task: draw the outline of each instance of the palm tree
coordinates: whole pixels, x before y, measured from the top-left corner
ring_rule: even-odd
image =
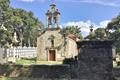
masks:
[[[61,33],[66,36],[69,34],[74,34],[81,39],[82,39],[82,37],[80,27],[76,26],[67,26],[63,28],[62,27]]]

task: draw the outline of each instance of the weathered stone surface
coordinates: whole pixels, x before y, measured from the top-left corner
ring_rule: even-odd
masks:
[[[53,80],[57,78],[58,79],[66,79],[73,80],[71,79],[82,80],[114,80],[113,77],[119,77],[119,69],[114,69],[113,71],[112,62],[112,43],[109,41],[83,41],[78,43],[78,47],[80,50],[80,52],[78,56],[78,60],[73,58],[69,59],[65,59],[64,62],[66,64],[68,63],[69,65],[54,65],[50,66],[46,65],[33,65],[26,67],[12,66],[15,67],[11,70],[10,70],[13,76],[20,77],[26,77],[24,76],[31,77],[35,77],[46,79],[51,79]],[[3,69],[2,70],[1,68],[1,72],[5,72],[0,74],[8,73],[10,74],[9,72],[2,71]],[[17,74],[18,72],[19,74],[19,75]],[[16,74],[14,73],[17,72]]]
[[[55,65],[51,66],[43,65],[33,65],[32,68],[31,72],[30,77],[38,77],[48,79],[54,78],[52,79],[59,78],[59,79],[66,78],[71,78],[70,73],[70,66],[64,65]]]
[[[69,58],[77,56],[75,55],[78,54],[77,50],[76,39],[75,35],[72,34],[71,36],[67,37],[65,37],[65,35],[60,33],[60,13],[57,8],[55,4],[51,4],[49,9],[46,14],[46,28],[44,32],[40,34],[39,35],[37,41],[37,63],[40,63],[42,61],[62,61],[66,58]]]
[[[54,65],[50,66],[46,65],[31,65],[27,66],[19,65],[0,65],[0,78],[1,76],[12,77],[28,77],[35,78],[48,79],[46,80],[51,79],[57,79],[55,78],[60,79],[64,78],[66,79],[71,78],[70,73],[70,66],[66,65]]]
[[[56,54],[57,52],[56,57],[56,61],[61,59],[62,61],[64,58],[65,57],[60,54],[64,53],[64,40],[63,36],[59,33],[60,32],[56,30],[54,31],[48,31],[50,30],[47,31],[44,33],[39,37],[38,38],[37,42],[38,41],[37,45],[38,43],[37,48],[37,60],[40,61],[48,61],[49,59],[49,50],[55,50]],[[53,48],[50,40],[51,39],[49,39],[52,34],[55,38],[54,41],[54,46]]]
[[[120,79],[120,68],[113,68],[113,76],[115,77],[119,77]]]
[[[80,52],[78,56],[78,64],[77,71],[78,69],[77,75],[80,80],[112,80],[113,76],[112,75],[112,42],[108,41],[82,41],[84,42],[79,42],[78,45],[79,50],[80,48]]]
[[[66,58],[71,58],[77,56],[78,54],[77,46],[76,41],[68,37],[65,38],[62,34],[59,33],[59,30],[48,30],[46,31],[42,34],[42,35],[38,37],[37,44],[37,62],[40,63],[42,61],[50,61],[49,56],[50,56],[49,54],[50,52],[48,51],[52,50],[55,50],[55,61],[62,61]],[[51,35],[52,36],[54,36],[54,45],[53,47],[50,39]]]

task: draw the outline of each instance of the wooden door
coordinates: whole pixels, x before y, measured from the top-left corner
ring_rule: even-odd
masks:
[[[51,61],[55,61],[56,59],[56,57],[55,50],[49,50],[49,60]]]

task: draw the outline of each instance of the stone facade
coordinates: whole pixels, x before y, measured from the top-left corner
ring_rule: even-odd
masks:
[[[38,63],[40,61],[62,61],[66,58],[70,58],[74,57],[73,58],[78,54],[76,41],[68,37],[65,38],[62,34],[59,33],[59,30],[54,30],[50,31],[52,30],[49,30],[45,31],[39,38],[38,36],[37,51],[37,59]],[[54,44],[52,44],[50,37],[51,39],[51,36],[54,36]]]
[[[58,61],[62,62],[65,58],[70,58],[74,57],[78,54],[76,40],[75,38],[77,37],[73,37],[76,35],[71,35],[65,36],[61,33],[60,32],[60,26],[59,28],[60,20],[60,13],[56,7],[56,5],[55,4],[51,4],[50,7],[51,8],[47,11],[46,16],[46,28],[44,32],[39,34],[37,41],[37,62],[40,63],[42,61]]]
[[[68,58],[73,58],[78,55],[77,45],[75,40],[69,37],[66,38],[66,42],[67,44],[65,46],[65,57]],[[69,35],[68,34],[68,36],[69,36]]]
[[[50,56],[49,52],[53,50],[56,52],[53,52],[53,55],[55,55],[55,61],[62,60],[64,57],[64,40],[63,36],[59,33],[60,32],[56,30],[54,31],[49,31],[51,30],[47,31],[41,35],[38,39],[38,43],[37,47],[38,49],[37,50],[38,54],[37,57],[39,58],[36,58],[40,61],[49,61],[50,59],[50,57],[49,54]],[[55,40],[54,38],[54,45],[53,47],[50,39],[51,36],[54,36]],[[52,55],[51,56],[52,58]]]

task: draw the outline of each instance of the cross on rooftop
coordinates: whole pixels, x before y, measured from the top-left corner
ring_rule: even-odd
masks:
[[[55,2],[55,0],[52,0],[52,4],[56,3]]]

